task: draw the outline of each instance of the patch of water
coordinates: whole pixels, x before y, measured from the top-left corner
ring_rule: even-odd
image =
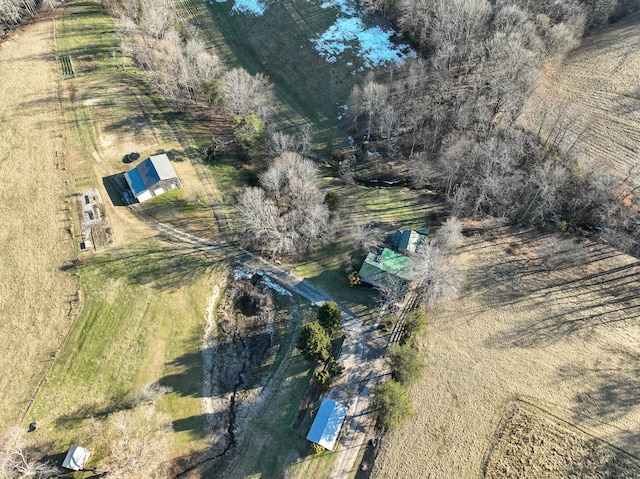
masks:
[[[267,6],[263,0],[234,0],[234,4],[231,10],[236,13],[253,14],[251,15],[261,16],[265,13]],[[227,3],[229,0],[214,0],[218,3]]]
[[[329,63],[335,63],[345,51],[361,58],[366,68],[375,68],[391,63],[400,63],[410,57],[415,57],[415,54],[407,44],[397,44],[392,41],[395,32],[391,29],[387,29],[377,26],[370,27],[366,26],[364,20],[365,12],[356,0],[324,0],[319,6],[324,9],[335,9],[337,18],[333,24],[325,31],[310,40],[314,45],[315,50]],[[261,16],[265,14],[269,4],[269,0],[234,0],[232,12],[242,14]],[[227,3],[231,0],[214,0],[218,3]],[[313,0],[295,0],[308,2]]]
[[[364,13],[355,0],[326,0],[321,4],[321,8],[334,8],[338,10],[339,14],[337,19],[327,30],[311,41],[314,43],[316,51],[329,63],[335,62],[345,51],[350,50],[352,54],[361,58],[367,68],[379,67],[389,63],[400,63],[410,57],[415,57],[415,54],[407,44],[395,44],[391,41],[395,33],[392,29],[384,29],[378,26],[367,27],[363,21]]]

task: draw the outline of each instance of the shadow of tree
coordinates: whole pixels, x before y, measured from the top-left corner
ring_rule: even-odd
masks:
[[[212,246],[204,249],[200,246],[166,240],[159,243],[145,243],[129,246],[126,250],[122,249],[96,258],[91,261],[90,267],[99,268],[103,270],[105,274],[115,277],[124,277],[131,285],[149,285],[158,290],[177,289],[192,282],[197,278],[211,273],[221,266],[227,250],[233,255],[233,250],[224,246]]]

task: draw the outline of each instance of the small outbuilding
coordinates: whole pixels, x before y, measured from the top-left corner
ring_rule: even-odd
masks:
[[[319,445],[330,451],[334,451],[336,447],[338,438],[342,425],[347,414],[347,408],[341,404],[328,398],[324,398],[317,413],[306,439]]]
[[[69,450],[62,464],[62,467],[75,471],[82,470],[87,462],[90,456],[90,452],[86,449],[82,447],[76,445],[72,445]]]
[[[143,202],[168,191],[180,187],[180,183],[176,173],[166,153],[159,155],[151,156],[145,160],[136,167],[124,174],[126,181],[134,196],[139,202]]]
[[[392,239],[393,246],[400,252],[404,253],[406,252],[415,253],[418,247],[423,243],[429,232],[428,228],[421,228],[423,229],[409,230],[397,230]]]

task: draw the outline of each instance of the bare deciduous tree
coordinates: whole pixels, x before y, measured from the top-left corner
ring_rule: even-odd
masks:
[[[34,459],[35,452],[27,446],[24,435],[24,431],[17,427],[9,429],[4,435],[0,447],[0,476],[4,479],[46,479],[57,477],[62,471],[50,462],[41,462]]]
[[[382,305],[390,315],[397,312],[407,293],[409,285],[407,281],[394,275],[387,275],[386,282],[376,288],[379,292]]]
[[[423,243],[418,249],[416,253],[412,258],[412,269],[414,276],[414,281],[421,301],[424,306],[430,306],[436,303],[439,299],[456,296],[462,286],[463,280],[463,275],[461,271],[452,260],[448,258],[436,247],[427,243]]]
[[[442,251],[446,253],[454,251],[462,244],[463,237],[462,234],[462,228],[459,220],[455,217],[451,215],[437,230],[431,243]]]
[[[227,110],[235,115],[244,116],[254,114],[264,121],[268,119],[274,111],[275,103],[274,90],[267,77],[260,73],[252,76],[245,70],[238,67],[226,72],[222,77],[223,104]]]
[[[107,447],[109,454],[99,466],[98,471],[108,478],[113,479],[130,479],[142,477],[152,477],[160,479],[167,477],[166,459],[168,458],[173,438],[173,432],[170,417],[157,411],[154,406],[149,405],[114,413],[103,423],[93,422],[98,437]]]
[[[369,224],[357,223],[349,229],[348,234],[349,242],[354,248],[364,252],[369,252],[378,248],[382,242],[382,233],[378,230],[369,226]]]
[[[243,231],[242,240],[245,245],[273,254],[299,254],[307,250],[315,243],[322,243],[329,238],[329,211],[324,201],[324,196],[317,186],[317,172],[313,163],[296,153],[288,152],[276,159],[272,165],[260,178],[261,188],[246,188],[240,198],[238,208],[240,225]]]

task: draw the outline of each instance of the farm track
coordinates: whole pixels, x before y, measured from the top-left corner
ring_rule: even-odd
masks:
[[[379,336],[376,326],[370,326],[347,309],[341,307],[344,329],[346,336],[339,358],[347,372],[331,389],[328,396],[348,406],[348,413],[340,438],[340,445],[336,454],[336,464],[331,477],[335,479],[350,477],[355,471],[357,458],[361,449],[371,437],[375,420],[369,409],[369,394],[374,383],[389,373],[384,357],[387,342]],[[312,302],[330,301],[331,297],[319,288],[251,253],[241,249],[232,243],[220,242],[212,242],[181,231],[168,225],[156,223],[156,228],[163,233],[179,241],[185,242],[202,248],[222,252],[225,258],[240,262],[245,266],[255,271],[260,270],[280,285],[302,296]],[[270,382],[267,396],[260,399],[260,404],[266,404],[272,387],[285,368],[282,364]],[[292,352],[294,341],[288,347],[287,356]]]
[[[637,81],[640,76],[640,15],[635,15],[590,36],[557,67],[549,67],[544,73],[539,86],[527,103],[520,121],[531,131],[540,131],[544,142],[548,136],[553,137],[562,130],[567,130],[559,144],[560,150],[570,153],[591,167],[600,167],[624,178],[631,167],[640,161],[640,86]]]

